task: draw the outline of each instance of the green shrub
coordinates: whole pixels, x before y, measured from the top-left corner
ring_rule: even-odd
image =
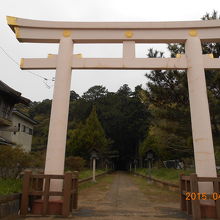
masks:
[[[29,166],[31,162],[31,158],[29,154],[25,152],[19,147],[4,146],[0,146],[0,177],[3,178],[14,178],[25,168],[29,167]]]
[[[45,160],[46,156],[45,152],[39,151],[37,152],[31,152],[30,155],[31,159],[30,166],[32,168],[44,168],[45,166]]]
[[[21,192],[22,184],[22,183],[21,179],[1,179],[0,177],[0,195],[6,195],[8,194]]]
[[[85,164],[85,160],[83,158],[79,157],[76,157],[70,156],[66,158],[65,162],[65,166],[66,170],[76,171],[80,171],[84,168]]]

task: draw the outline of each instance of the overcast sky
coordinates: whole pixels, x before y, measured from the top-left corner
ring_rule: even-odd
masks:
[[[58,49],[58,44],[35,44],[19,43],[11,30],[7,25],[6,19],[6,15],[31,19],[65,21],[133,21],[165,21],[198,20],[205,14],[214,10],[220,11],[220,0],[199,1],[187,0],[182,1],[172,0],[155,0],[153,1],[143,0],[51,0],[1,0],[0,9],[0,47],[4,49],[15,61],[19,63],[21,58],[47,57],[48,53],[57,53]],[[0,63],[1,67],[0,74],[0,79],[11,87],[21,92],[23,96],[27,97],[33,101],[40,101],[47,98],[52,98],[53,90],[53,83],[51,80],[55,74],[54,70],[45,71],[43,70],[33,72],[49,79],[48,84],[52,88],[47,88],[42,79],[31,74],[30,72],[22,70],[6,56],[4,52],[0,48]],[[75,90],[80,95],[94,85],[103,85],[110,91],[117,91],[120,86],[126,83],[133,89],[137,85],[141,84],[144,86],[146,83],[145,71],[121,71],[117,70],[113,71],[98,70],[73,70],[72,75],[71,90]],[[75,45],[74,53],[82,53],[84,57],[122,57],[122,45],[101,45]],[[144,44],[136,46],[136,57],[146,57],[147,49],[152,46],[164,51],[166,50],[166,45],[149,45]]]

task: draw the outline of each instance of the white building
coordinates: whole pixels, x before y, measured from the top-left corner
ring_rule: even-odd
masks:
[[[26,115],[15,109],[14,108],[11,115],[12,127],[16,128],[17,131],[12,132],[4,131],[0,131],[0,136],[13,145],[21,146],[26,152],[30,152],[31,150],[32,141],[33,131],[33,126],[37,124],[37,122],[33,120]]]
[[[13,110],[12,112],[12,116],[11,121],[12,119],[12,125],[17,127],[19,131],[11,133],[11,141],[22,147],[25,151],[30,152],[31,150],[32,139],[33,133],[33,126],[37,124],[37,122],[33,120],[24,114],[22,113],[17,110]]]
[[[31,151],[32,138],[33,132],[33,126],[38,123],[33,120],[26,115],[22,113],[15,109],[14,110],[14,105],[18,103],[23,103],[21,104],[28,105],[31,101],[21,96],[21,93],[13,89],[6,84],[0,81],[0,145],[20,146],[27,152]]]

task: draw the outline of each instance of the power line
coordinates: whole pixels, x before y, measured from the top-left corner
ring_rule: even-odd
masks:
[[[52,87],[50,86],[45,82],[48,81],[49,81],[49,79],[40,75],[29,70],[26,71],[30,73],[31,73],[31,74],[36,76],[37,77],[42,78],[44,81],[44,83],[48,89]],[[7,52],[1,45],[0,48],[8,58],[18,66],[20,67],[20,65],[14,58],[9,55],[9,53],[7,53]],[[51,81],[54,81],[54,78],[52,78]]]

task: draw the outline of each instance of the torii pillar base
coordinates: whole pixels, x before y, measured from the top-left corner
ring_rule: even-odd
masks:
[[[47,214],[50,215],[62,215],[62,211],[63,201],[61,200],[53,200],[48,202],[48,209]],[[41,199],[37,200],[34,200],[33,203],[32,207],[31,214],[38,215],[42,215],[43,211],[43,200],[39,200]]]
[[[217,218],[215,205],[204,204],[200,204],[201,216],[201,218],[212,218],[216,219]]]

